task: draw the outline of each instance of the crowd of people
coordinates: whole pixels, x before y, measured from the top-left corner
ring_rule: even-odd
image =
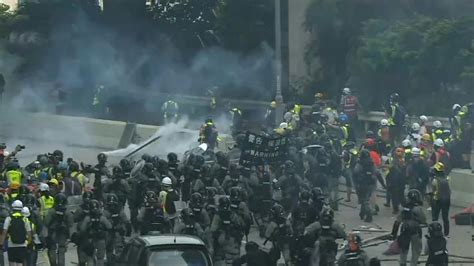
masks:
[[[340,106],[327,103],[319,92],[309,112],[296,103],[290,105],[279,126],[275,128],[277,102],[272,102],[266,113],[261,132],[254,132],[268,138],[287,139],[285,158],[280,162],[259,161],[252,165],[240,165],[237,158],[231,158],[229,150],[220,149],[217,127],[211,119],[207,119],[200,130],[199,142],[207,145],[199,152],[187,152],[181,159],[175,152],[162,156],[142,154],[140,158],[122,158],[118,165],[109,165],[107,154],[98,154],[96,165],[87,165],[71,158],[65,159],[62,151],[38,155],[37,160],[27,165],[20,165],[16,157],[26,147],[18,146],[9,154],[3,146],[1,157],[4,189],[0,202],[0,214],[3,227],[0,243],[7,251],[10,265],[36,265],[39,250],[47,250],[51,265],[67,265],[65,254],[69,241],[76,245],[79,265],[113,265],[118,262],[126,240],[130,236],[168,233],[193,235],[201,239],[207,246],[215,265],[276,265],[280,259],[287,265],[381,265],[376,258],[370,259],[363,250],[363,241],[359,234],[345,232],[344,227],[335,218],[341,200],[358,202],[360,219],[370,224],[380,211],[376,196],[378,184],[387,192],[385,207],[391,207],[397,218],[391,236],[400,246],[400,265],[417,265],[422,249],[422,226],[429,226],[426,248],[428,265],[448,265],[446,239],[449,235],[449,213],[451,193],[448,176],[452,167],[466,162],[466,150],[458,150],[470,135],[471,106],[455,106],[450,133],[436,120],[430,128],[424,115],[404,131],[406,113],[398,101],[398,94],[392,95],[386,109],[387,118],[382,120],[377,131],[368,131],[360,144],[356,137],[358,100],[347,87],[343,92]],[[241,122],[241,111],[234,107],[232,129],[235,145],[231,152],[242,150],[247,136]],[[260,237],[272,245],[266,249],[247,239],[251,229],[257,227]],[[347,190],[345,197],[339,198],[340,180],[343,176]],[[340,251],[337,239],[345,240],[348,244]],[[432,220],[425,216],[426,208],[431,209]],[[407,255],[411,245],[411,261],[407,263]],[[241,254],[242,242],[245,238],[245,253]],[[437,221],[441,213],[442,225]]]

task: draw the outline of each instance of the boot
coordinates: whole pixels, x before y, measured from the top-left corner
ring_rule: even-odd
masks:
[[[347,198],[346,198],[345,202],[351,202],[351,198],[352,190],[353,189],[347,188],[347,193],[346,191],[347,195],[346,193]]]

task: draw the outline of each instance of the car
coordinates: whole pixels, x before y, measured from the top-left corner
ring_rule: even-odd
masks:
[[[158,265],[189,266],[213,266],[210,254],[206,246],[202,240],[196,237],[187,235],[167,234],[162,235],[157,235],[141,236],[135,237],[126,243],[124,250],[120,256],[119,261],[116,265],[138,265],[143,266],[147,265],[152,266]]]

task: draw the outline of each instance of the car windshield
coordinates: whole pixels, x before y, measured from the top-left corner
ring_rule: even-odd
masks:
[[[188,249],[184,250],[160,250],[152,251],[149,258],[148,265],[153,266],[173,265],[174,266],[207,266],[209,265],[206,258],[205,254],[199,250],[195,250]]]

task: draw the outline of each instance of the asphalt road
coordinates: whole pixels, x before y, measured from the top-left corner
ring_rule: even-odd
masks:
[[[17,144],[24,144],[28,147],[17,156],[21,163],[25,164],[34,160],[37,153],[42,153],[51,152],[55,149],[60,149],[64,151],[65,158],[72,157],[79,161],[92,164],[96,163],[96,155],[103,150],[87,148],[73,147],[53,143],[49,144],[32,141],[18,140],[8,140],[7,144],[12,147]],[[383,207],[383,199],[379,198],[379,205],[382,206],[379,215],[374,217],[374,222],[370,224],[364,223],[358,216],[358,207],[355,200],[345,206],[340,206],[340,211],[336,212],[336,221],[345,225],[346,233],[361,226],[380,227],[384,230],[390,231],[395,218],[391,213],[391,209]],[[448,250],[452,256],[471,257],[472,262],[453,262],[449,265],[474,265],[474,242],[470,239],[474,232],[474,228],[470,226],[456,226],[452,220],[451,225],[451,235],[448,241]],[[382,265],[398,265],[398,256],[385,256],[381,254],[387,249],[389,244],[385,243],[378,246],[370,247],[365,249],[370,257],[378,257],[379,259],[386,260]],[[76,249],[72,243],[69,243],[66,259],[67,264],[70,265],[77,263]],[[258,236],[257,228],[253,227],[249,236],[249,241],[254,241],[261,244],[265,241]],[[379,235],[381,233],[372,233],[362,232],[360,236],[365,239]],[[454,214],[460,211],[460,208],[451,208],[450,213]],[[49,265],[45,260],[40,258],[39,265]],[[451,260],[462,261],[468,260],[451,257]],[[430,217],[430,213],[426,211],[426,216]],[[422,261],[427,257],[421,256]],[[268,249],[271,245],[267,243]],[[345,196],[341,192],[341,197]]]

